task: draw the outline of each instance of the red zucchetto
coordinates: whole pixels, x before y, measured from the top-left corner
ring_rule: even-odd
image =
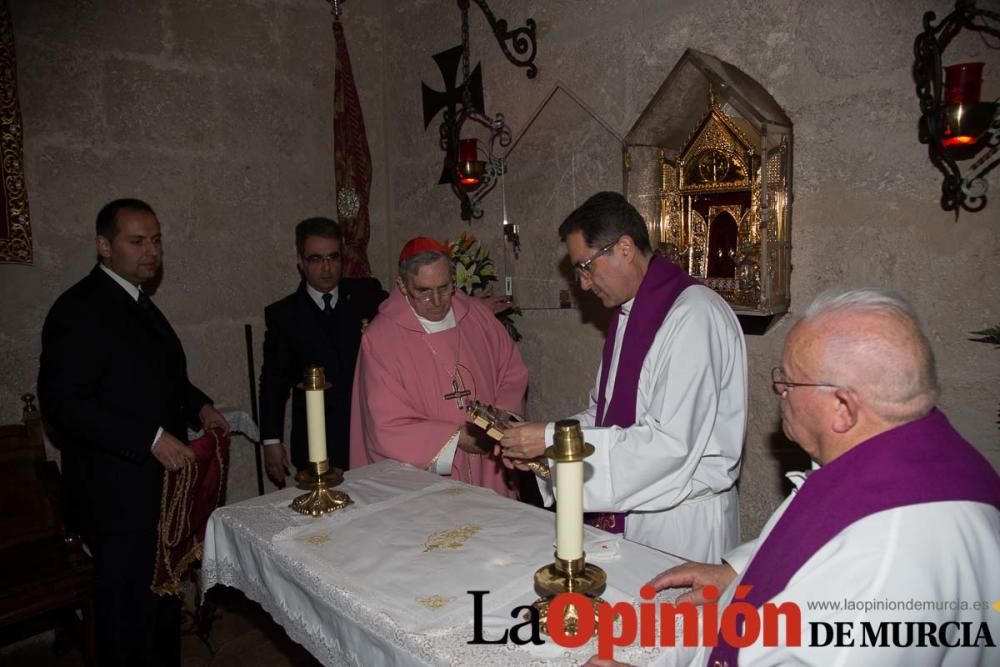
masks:
[[[449,249],[443,244],[429,237],[420,236],[409,240],[403,247],[400,253],[399,260],[399,264],[420,253],[430,251],[438,251],[450,256]]]

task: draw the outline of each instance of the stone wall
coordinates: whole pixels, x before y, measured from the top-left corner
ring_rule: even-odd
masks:
[[[792,3],[785,0],[531,2],[494,0],[494,12],[516,26],[532,15],[539,25],[538,78],[531,80],[504,60],[478,8],[470,13],[473,62],[482,62],[487,112],[502,112],[518,136],[558,81],[588,109],[559,93],[539,114],[512,153],[505,187],[508,216],[522,226],[524,253],[516,260],[500,241],[501,192],[490,193],[472,230],[490,244],[502,274],[513,276],[518,301],[530,307],[519,321],[524,355],[533,375],[528,404],[531,418],[563,417],[582,405],[594,375],[605,317],[584,297],[580,309],[558,310],[558,222],[596,189],[621,187],[620,137],[630,128],[686,47],[697,48],[732,63],[766,87],[793,121],[795,129],[792,311],[764,335],[749,338],[751,402],[743,480],[744,533],[753,535],[783,495],[781,470],[803,464],[797,450],[782,438],[768,377],[794,315],[825,287],[880,285],[902,289],[923,315],[940,365],[944,407],[961,431],[1000,466],[996,417],[1000,355],[989,346],[969,342],[967,332],[1000,322],[997,200],[985,211],[956,218],[937,207],[940,179],[916,138],[917,106],[911,74],[912,43],[927,8],[944,15],[951,7],[942,1]],[[333,49],[326,3],[318,0],[13,1],[36,260],[32,267],[0,266],[0,423],[18,418],[17,396],[34,385],[42,320],[54,297],[90,269],[93,217],[107,199],[129,195],[147,198],[159,212],[166,238],[165,277],[155,297],[185,343],[193,380],[225,405],[247,406],[248,397],[242,327],[251,322],[260,345],[263,306],[295,287],[291,230],[298,218],[333,212],[332,105]],[[374,273],[387,282],[400,245],[416,233],[454,239],[464,228],[456,198],[438,180],[441,166],[436,123],[424,130],[419,82],[441,90],[443,82],[430,55],[459,44],[459,12],[448,0],[346,3],[344,20],[374,160],[372,257]],[[1000,57],[964,34],[948,52],[949,59],[987,60],[985,98],[1000,95]],[[252,494],[249,448],[238,445],[230,498]]]

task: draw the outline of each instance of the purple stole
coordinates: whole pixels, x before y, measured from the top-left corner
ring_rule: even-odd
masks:
[[[948,501],[968,501],[988,504],[1000,509],[1000,478],[986,459],[954,430],[943,413],[935,409],[926,416],[880,434],[858,445],[810,474],[751,561],[740,582],[753,588],[743,600],[757,608],[783,591],[792,577],[817,551],[854,522],[885,510],[912,505]],[[726,644],[720,634],[708,664],[737,665],[739,649]]]
[[[624,428],[634,425],[636,416],[636,399],[642,365],[659,329],[680,293],[689,286],[701,284],[673,263],[654,253],[650,261],[631,308],[621,346],[611,404],[607,406],[605,396],[621,309],[616,307],[603,348],[602,366],[596,417],[596,427],[618,426]],[[585,515],[585,522],[612,533],[624,533],[625,514],[600,512]]]

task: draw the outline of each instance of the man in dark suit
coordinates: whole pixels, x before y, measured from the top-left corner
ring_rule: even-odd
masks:
[[[317,365],[324,367],[327,380],[332,386],[324,393],[328,455],[331,465],[344,470],[348,468],[350,401],[356,359],[365,322],[374,317],[382,300],[388,296],[376,278],[341,278],[343,233],[334,220],[318,217],[304,220],[296,226],[295,235],[298,268],[303,279],[296,292],[266,307],[263,366],[260,379],[261,427],[268,476],[279,488],[284,486],[289,456],[283,444],[285,408],[290,390],[302,381],[304,368]],[[305,400],[304,391],[295,389],[292,401],[291,462],[299,472],[309,467]]]
[[[180,601],[173,596],[163,598],[151,593],[164,469],[178,470],[195,459],[186,443],[187,425],[199,423],[204,427],[229,427],[208,398],[188,381],[184,351],[170,324],[141,288],[159,274],[162,255],[160,225],[151,207],[138,199],[118,199],[99,212],[96,225],[99,263],[89,275],[60,295],[44,322],[38,392],[43,414],[57,432],[62,454],[62,475],[68,524],[82,535],[94,558],[97,580],[96,596],[98,649],[101,665],[180,665]]]

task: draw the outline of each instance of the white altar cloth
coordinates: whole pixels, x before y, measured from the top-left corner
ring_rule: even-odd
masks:
[[[512,608],[534,602],[533,573],[553,559],[554,514],[389,460],[347,472],[342,489],[350,494],[355,504],[330,516],[314,518],[297,514],[287,506],[302,490],[287,489],[217,509],[208,523],[202,569],[203,591],[218,583],[235,587],[257,602],[296,640],[325,665],[506,665],[529,664],[577,665],[596,652],[596,642],[568,651],[548,640],[545,645],[468,645],[473,638],[471,590],[490,590],[484,598],[484,639],[493,640],[522,619],[510,618]],[[585,537],[585,548],[608,574],[607,602],[636,601],[640,586],[662,570],[681,561],[629,541],[619,543],[596,530]],[[644,665],[661,650],[634,648],[616,650],[616,659]]]

